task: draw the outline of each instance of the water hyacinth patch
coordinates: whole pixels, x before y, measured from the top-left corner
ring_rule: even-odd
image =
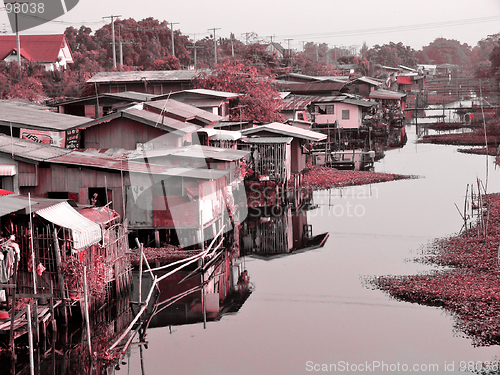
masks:
[[[484,197],[489,207],[487,233],[486,237],[480,235],[477,226],[469,229],[459,235],[435,240],[416,261],[446,267],[446,269],[424,274],[403,276],[384,276],[367,278],[367,285],[384,291],[398,300],[432,306],[442,307],[453,314],[456,329],[467,337],[471,339],[474,346],[500,345],[500,268],[499,264],[500,220],[500,194],[491,194]]]

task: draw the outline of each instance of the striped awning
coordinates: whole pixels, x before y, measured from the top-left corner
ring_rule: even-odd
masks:
[[[0,176],[12,176],[16,175],[16,165],[10,164],[0,164]]]
[[[36,211],[36,214],[53,223],[62,227],[69,228],[72,232],[74,250],[82,250],[100,241],[102,237],[102,233],[100,225],[88,219],[79,213],[66,202],[62,202],[47,208]]]

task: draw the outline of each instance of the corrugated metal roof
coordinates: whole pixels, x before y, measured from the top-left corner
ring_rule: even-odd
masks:
[[[182,118],[186,121],[188,121],[196,118],[197,119],[205,123],[214,123],[220,121],[221,117],[210,112],[200,109],[188,104],[185,104],[176,100],[166,99],[150,102],[144,103],[144,108],[147,109],[148,107],[153,108],[164,112],[168,114],[169,113]]]
[[[266,131],[291,137],[305,139],[311,141],[319,141],[324,139],[327,137],[324,134],[301,128],[280,123],[274,122],[275,123],[266,124],[251,128],[245,129],[241,131],[243,135],[249,135],[256,134],[260,132]]]
[[[124,117],[147,124],[148,125],[160,128],[170,132],[179,132],[185,134],[193,133],[194,132],[201,127],[197,125],[181,121],[149,111],[145,110],[141,110],[134,108],[130,108],[122,111]]]
[[[291,94],[284,98],[281,106],[280,107],[280,111],[305,110],[307,105],[308,105],[319,97],[315,96],[295,95]]]
[[[202,132],[206,133],[211,140],[216,140],[235,141],[241,138],[242,136],[241,132],[239,131],[234,131],[218,129],[206,128],[203,129],[198,132]]]
[[[252,137],[244,139],[243,138],[242,142],[252,144],[275,144],[290,143],[293,141],[293,137]]]
[[[154,98],[158,97],[158,95],[129,91],[125,91],[127,92],[113,93],[105,93],[101,95],[104,97],[110,97],[120,99],[131,100],[141,102],[153,100]]]
[[[117,118],[124,117],[150,126],[157,127],[171,133],[175,133],[178,132],[184,134],[188,134],[194,132],[202,126],[200,126],[171,118],[167,116],[161,116],[157,113],[137,108],[143,106],[141,104],[133,107],[120,110],[116,112],[93,120],[81,126],[78,126],[74,128],[84,129],[101,124],[109,122]]]
[[[166,70],[164,71],[138,71],[106,72],[99,72],[87,81],[87,83],[110,83],[133,82],[141,82],[178,81],[190,81],[202,72],[199,70]]]
[[[292,92],[308,92],[306,93],[319,92],[339,91],[347,84],[344,82],[324,81],[308,83],[287,82],[283,81],[279,81],[278,84],[280,90],[284,90]]]
[[[187,89],[189,90],[185,90],[171,94],[171,98],[172,97],[178,94],[185,93],[196,94],[204,96],[210,96],[219,98],[223,99],[227,99],[236,98],[242,95],[242,94],[221,91],[206,89]]]
[[[384,83],[382,81],[375,78],[363,76],[355,79],[346,83],[349,85],[350,85],[358,81],[362,82],[367,83],[374,86],[380,86]]]
[[[48,145],[17,138],[12,138],[4,134],[0,134],[0,153],[11,154],[20,157],[35,161],[43,161],[66,154],[73,152],[71,150]]]
[[[7,195],[9,196],[0,196],[0,217],[4,216],[9,214],[29,207],[29,200],[21,199],[17,196]],[[31,203],[32,205],[38,203],[32,200]]]
[[[370,92],[369,97],[371,99],[391,99],[398,100],[406,96],[406,94],[404,93],[393,91],[381,89],[379,89],[374,91]]]
[[[362,107],[369,108],[375,105],[376,105],[376,103],[369,101],[363,100],[359,100],[347,98],[347,99],[342,100],[342,103],[352,104],[358,106]]]
[[[199,145],[192,145],[190,146],[160,150],[153,150],[129,156],[129,160],[146,159],[157,157],[166,157],[170,156],[190,158],[206,159],[210,159],[226,161],[235,161],[240,160],[244,157],[248,156],[248,152],[246,151]]]
[[[62,202],[53,206],[37,211],[36,214],[51,222],[65,228],[71,229],[73,240],[73,248],[77,250],[81,250],[99,242],[102,238],[102,233],[100,225],[88,219],[79,213],[66,202]]]
[[[48,107],[43,107],[37,108],[32,104],[28,105],[24,103],[12,101],[0,101],[0,125],[26,128],[40,130],[64,131],[84,124],[91,120],[88,118],[51,112]]]
[[[101,157],[97,156],[93,153],[86,154],[85,152],[73,151],[69,154],[49,160],[52,163],[74,165],[95,168],[120,171],[121,170],[131,173],[142,173],[155,175],[172,176],[176,176],[200,179],[218,179],[227,175],[229,172],[225,170],[204,169],[182,168],[175,168],[140,162],[138,157],[134,162],[120,159]]]
[[[96,223],[105,224],[112,222],[114,219],[119,217],[117,212],[107,207],[89,207],[78,210],[78,213],[90,220]]]

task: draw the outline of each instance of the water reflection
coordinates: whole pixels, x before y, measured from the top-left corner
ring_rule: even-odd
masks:
[[[312,230],[312,226],[307,223],[307,207],[293,212],[291,207],[282,207],[274,206],[270,207],[253,208],[249,210],[249,214],[242,227],[240,234],[240,241],[242,254],[269,260],[285,255],[293,254],[310,250],[323,246],[328,237],[328,233],[324,233],[319,235],[313,235]]]
[[[145,323],[145,329],[206,322],[220,320],[223,315],[237,312],[250,295],[253,288],[247,271],[244,267],[243,262],[239,260],[234,261],[229,251],[223,251],[219,260],[202,271],[199,263],[185,270],[180,270],[158,281],[156,290],[148,305],[144,319]],[[143,296],[153,285],[153,276],[160,278],[168,274],[170,270],[166,269],[152,273],[144,274],[142,284]],[[136,270],[133,274],[134,282],[133,300],[137,301],[139,296],[138,285],[139,274]],[[137,305],[134,310],[138,311]]]

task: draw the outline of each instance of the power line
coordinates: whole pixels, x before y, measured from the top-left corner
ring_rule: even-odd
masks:
[[[374,34],[407,31],[435,28],[454,26],[459,26],[469,24],[489,22],[500,20],[500,15],[493,16],[467,19],[429,23],[397,26],[377,28],[352,30],[336,31],[321,33],[302,34],[280,35],[281,38],[289,37],[314,39],[341,36],[350,36]]]

